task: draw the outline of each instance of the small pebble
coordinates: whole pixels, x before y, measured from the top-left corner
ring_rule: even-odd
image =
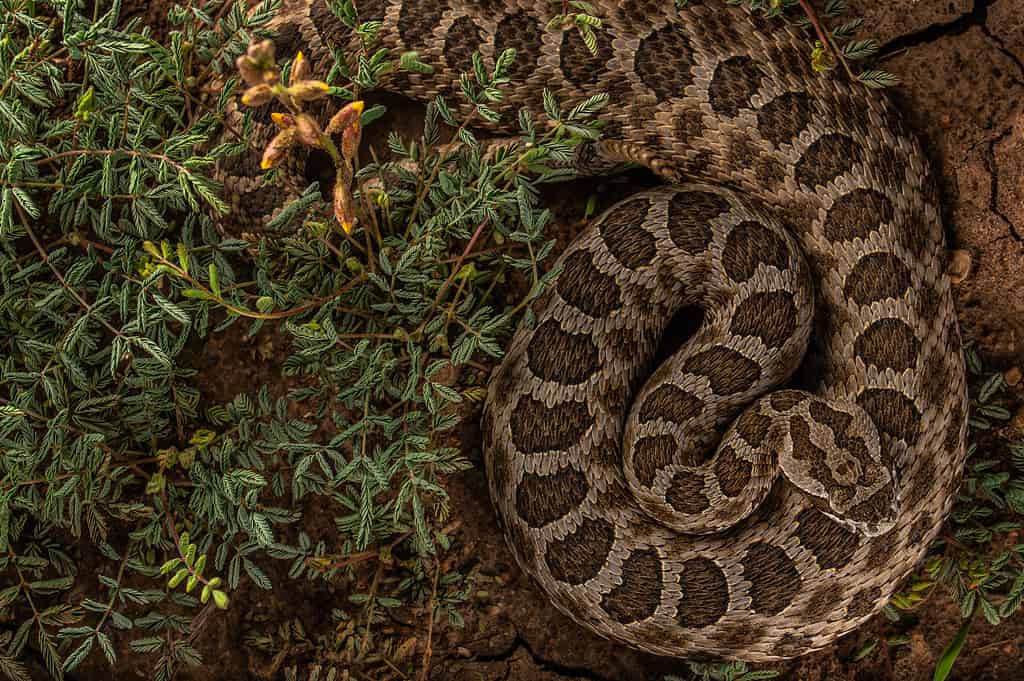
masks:
[[[964,281],[971,271],[972,257],[969,251],[960,249],[951,252],[949,264],[947,268],[947,273],[951,281],[954,285],[958,285]]]
[[[1005,382],[1012,387],[1017,387],[1021,382],[1022,378],[1024,378],[1024,373],[1022,373],[1021,369],[1017,367],[1013,367],[1004,372],[1003,377]]]

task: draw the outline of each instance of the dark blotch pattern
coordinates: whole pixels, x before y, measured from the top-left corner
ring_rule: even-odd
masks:
[[[600,231],[607,248],[623,266],[634,270],[651,263],[656,255],[656,241],[654,236],[643,227],[650,205],[646,199],[632,199],[621,204],[600,224]]]
[[[483,35],[480,28],[468,16],[463,16],[456,19],[449,28],[445,41],[444,54],[451,68],[459,72],[469,72],[472,68],[472,54],[479,50],[483,39]]]
[[[682,424],[703,412],[704,404],[699,398],[672,384],[664,384],[652,392],[645,400],[639,414],[639,422],[644,423],[660,418],[673,423]]]
[[[565,385],[578,385],[585,381],[599,369],[599,355],[597,346],[590,336],[570,333],[563,331],[556,320],[548,320],[537,328],[527,350],[530,370],[538,377]]]
[[[693,255],[703,252],[711,241],[712,235],[710,222],[731,208],[728,201],[722,196],[708,192],[694,191],[676,193],[670,201],[668,209],[668,227],[673,243],[687,253]]]
[[[277,35],[274,39],[275,52],[279,59],[292,59],[302,47],[303,43],[303,38],[300,29],[293,23],[289,22],[282,25],[277,28]]]
[[[777,146],[789,142],[798,136],[801,131],[805,129],[814,115],[811,98],[808,94],[801,92],[790,92],[782,94],[764,106],[758,113],[758,129],[766,140]]]
[[[622,304],[619,287],[614,278],[597,270],[590,253],[585,251],[576,251],[567,257],[563,264],[563,270],[557,281],[556,288],[560,296],[572,306],[594,318],[603,318],[620,308]]]
[[[711,625],[718,621],[726,612],[729,604],[729,595],[727,581],[721,569],[711,560],[704,558],[693,558],[683,563],[683,569],[679,577],[679,585],[682,593],[676,618],[680,626],[697,628]]]
[[[572,585],[580,585],[596,576],[602,568],[614,542],[614,529],[611,524],[603,520],[586,518],[577,529],[562,539],[551,542],[547,548],[546,559],[550,572],[556,580]]]
[[[543,402],[524,396],[519,399],[510,420],[511,434],[514,445],[521,451],[528,453],[540,453],[555,450],[565,450],[576,444],[593,424],[593,418],[583,402],[562,402],[548,409]]]
[[[602,597],[601,607],[616,621],[624,624],[643,620],[654,615],[660,602],[662,589],[662,579],[661,560],[656,550],[648,549],[631,553],[622,566],[622,582]]]
[[[674,475],[665,493],[665,497],[671,507],[681,513],[691,515],[700,513],[710,508],[710,502],[702,490],[704,483],[703,478],[689,472],[681,471]]]
[[[758,613],[773,616],[781,612],[789,605],[800,590],[802,581],[794,563],[782,548],[763,543],[753,544],[742,559],[743,577],[750,582],[751,609]]]
[[[550,475],[541,475],[526,473],[517,487],[516,496],[517,513],[530,527],[541,527],[564,516],[574,509],[586,498],[589,488],[585,474],[573,468],[564,468]]]
[[[408,48],[415,49],[426,44],[428,38],[438,26],[447,8],[447,3],[439,0],[418,0],[414,2],[403,2],[399,13],[398,26],[399,33]]]
[[[880,602],[881,598],[881,590],[878,586],[865,589],[854,595],[847,609],[849,614],[855,617],[861,617],[870,614]]]
[[[585,89],[597,84],[602,75],[607,71],[607,64],[613,55],[611,39],[606,31],[595,31],[595,37],[597,41],[597,49],[596,54],[592,53],[583,41],[579,31],[573,30],[564,31],[560,54],[560,65],[562,72],[568,80],[581,89]]]
[[[730,329],[731,333],[740,336],[757,336],[769,348],[781,348],[792,336],[796,328],[797,320],[797,311],[791,293],[784,291],[757,292],[740,303],[733,317]]]
[[[341,48],[345,47],[352,32],[331,10],[326,0],[313,0],[309,8],[309,17],[310,23],[316,30],[322,41],[326,44]],[[364,21],[376,20],[382,17],[369,16],[372,12],[362,5],[374,3],[359,2],[359,20]],[[379,0],[376,4],[383,4],[383,0]]]
[[[720,489],[724,495],[731,498],[739,496],[743,491],[751,479],[752,464],[748,461],[739,458],[733,448],[726,446],[719,450],[714,463],[714,473],[718,480]]]
[[[941,408],[946,396],[951,380],[949,374],[949,368],[942,350],[936,348],[929,357],[921,374],[921,395],[926,407],[937,409]]]
[[[771,426],[772,420],[770,417],[763,415],[751,410],[746,410],[739,418],[736,423],[736,431],[750,446],[755,448],[760,447]]]
[[[704,134],[703,115],[699,110],[693,109],[688,109],[679,114],[676,118],[674,123],[675,139],[677,143],[684,144],[700,137]]]
[[[911,399],[897,390],[872,388],[863,391],[857,399],[857,403],[869,414],[878,429],[891,437],[901,439],[910,444],[914,444],[920,435],[921,415]]]
[[[270,217],[280,205],[280,197],[269,192],[262,185],[254,189],[247,191],[238,193],[239,205],[243,207],[246,215],[259,219]]]
[[[820,620],[824,618],[835,609],[837,605],[841,600],[843,595],[842,590],[836,583],[826,582],[826,584],[814,592],[804,609],[804,613],[805,617],[815,620]]]
[[[685,371],[708,378],[713,392],[718,395],[730,395],[747,390],[760,378],[761,372],[760,365],[732,349],[722,346],[715,346],[689,358],[684,365]]]
[[[898,372],[915,368],[920,348],[920,343],[910,326],[901,320],[893,318],[886,318],[875,321],[856,339],[853,353],[867,364],[883,369],[892,369]]]
[[[672,462],[677,446],[673,437],[669,435],[657,435],[642,438],[635,443],[633,454],[633,467],[636,477],[643,486],[650,487],[654,480],[657,472]]]
[[[785,412],[807,399],[807,394],[794,390],[783,390],[771,394],[770,399],[771,407],[778,412]]]
[[[953,452],[958,450],[962,445],[962,430],[964,425],[965,411],[965,406],[962,398],[952,407],[950,421],[943,442],[943,447],[948,452]]]
[[[823,569],[839,568],[848,563],[857,547],[858,539],[854,532],[840,525],[815,509],[806,509],[797,516],[798,532],[802,545],[810,550],[814,555],[819,567]]]
[[[844,287],[844,293],[846,297],[861,305],[867,305],[877,301],[892,298],[897,299],[903,297],[911,285],[911,273],[905,264],[895,255],[880,252],[867,255],[859,260],[847,277]]]
[[[690,43],[681,26],[670,24],[653,32],[642,40],[635,56],[635,71],[643,83],[654,92],[659,102],[682,95],[686,87],[693,82],[692,68],[694,63],[694,56]]]
[[[841,134],[829,134],[821,137],[810,146],[796,164],[795,176],[798,183],[812,189],[817,186],[824,186],[849,170],[861,160],[862,149],[851,137]]]
[[[736,56],[722,62],[717,67],[708,90],[710,104],[717,113],[732,117],[741,110],[749,107],[751,98],[758,92],[763,74],[754,60],[746,56]]]
[[[865,239],[884,224],[893,221],[894,209],[890,200],[879,192],[869,189],[856,189],[837,200],[829,212],[824,225],[825,236],[832,241],[848,241],[858,238]]]
[[[728,234],[722,256],[722,262],[727,275],[736,282],[745,282],[753,276],[759,265],[773,266],[784,271],[789,264],[789,249],[783,238],[760,223],[745,220],[734,228]]]
[[[515,60],[508,70],[508,76],[512,82],[525,82],[535,71],[542,44],[543,27],[533,18],[524,12],[519,12],[506,17],[500,22],[496,30],[494,39],[496,56],[509,48],[516,49],[516,56]]]

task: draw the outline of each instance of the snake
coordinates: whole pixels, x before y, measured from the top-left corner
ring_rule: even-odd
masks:
[[[584,147],[591,161],[641,164],[662,178],[665,185],[627,197],[593,220],[560,254],[549,286],[533,300],[492,377],[480,420],[490,496],[511,553],[553,607],[601,637],[656,655],[764,662],[792,658],[827,646],[877,612],[920,562],[951,509],[964,466],[967,411],[964,358],[945,260],[945,241],[935,176],[922,150],[888,98],[841,73],[816,71],[801,29],[718,0],[590,0],[602,23],[589,46],[575,26],[550,25],[563,4],[540,0],[357,0],[359,22],[374,22],[381,45],[394,53],[416,51],[431,73],[388,73],[380,87],[415,99],[459,101],[459,80],[478,52],[489,69],[508,48],[516,50],[494,124],[480,124],[498,134],[516,134],[519,109],[543,117],[545,89],[565,103],[607,93],[601,139]],[[327,69],[334,49],[356,48],[359,39],[324,0],[285,0],[271,23],[279,56],[303,52],[319,70]],[[255,225],[275,216],[301,181],[281,176],[272,191],[263,186],[257,154],[225,168],[225,189],[237,213]],[[678,316],[700,323],[683,339],[671,327]]]

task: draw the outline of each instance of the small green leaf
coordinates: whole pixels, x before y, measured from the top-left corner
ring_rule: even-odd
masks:
[[[168,586],[173,589],[177,587],[189,574],[189,570],[186,568],[180,568],[171,578],[168,583]]]
[[[215,263],[211,262],[208,269],[210,288],[216,298],[221,298],[221,292],[219,274]]]
[[[181,561],[180,558],[173,558],[166,562],[161,566],[159,574],[163,575],[168,573],[179,565]]]
[[[943,652],[939,659],[933,674],[933,681],[945,681],[949,675],[954,664],[962,649],[967,637],[973,618],[973,617],[964,622],[953,639]]]
[[[226,593],[220,590],[215,589],[212,594],[216,607],[222,609],[227,609],[229,603],[229,599]]]
[[[189,273],[190,260],[187,248],[184,244],[179,242],[176,248],[179,265],[183,271],[187,274]]]

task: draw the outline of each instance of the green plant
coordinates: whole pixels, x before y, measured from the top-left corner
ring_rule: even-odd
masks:
[[[958,607],[964,624],[938,660],[935,675],[937,680],[946,678],[964,645],[967,634],[979,613],[991,626],[996,626],[1019,610],[1024,599],[1024,545],[1017,540],[1024,514],[1024,441],[1010,442],[992,433],[998,425],[1009,421],[1007,386],[1002,374],[985,370],[976,349],[968,346],[966,354],[971,386],[970,434],[967,463],[958,499],[946,528],[933,546],[933,557],[927,560],[919,574],[909,580],[905,589],[895,594],[883,612],[891,619],[898,622],[901,611],[916,611],[939,594],[946,594]]]
[[[380,626],[383,611],[418,602],[430,621],[459,625],[464,576],[445,566],[447,501],[443,478],[467,465],[447,434],[483,392],[482,383],[512,319],[544,285],[540,264],[552,247],[543,234],[550,215],[537,207],[537,182],[555,178],[581,137],[598,135],[590,119],[605,103],[601,96],[564,111],[548,96],[549,126],[520,115],[523,143],[486,156],[469,129],[475,120],[493,120],[512,52],[501,56],[489,71],[478,56],[460,85],[470,113],[460,120],[445,99],[432,102],[419,139],[389,138],[392,160],[360,163],[351,149],[350,223],[340,230],[315,185],[279,215],[266,236],[224,236],[225,204],[212,169],[245,150],[251,118],[221,138],[236,89],[235,60],[257,38],[280,3],[268,0],[247,15],[245,2],[209,2],[171,7],[169,35],[157,36],[137,20],[120,22],[120,2],[82,12],[77,2],[4,1],[0,47],[0,425],[0,570],[0,618],[21,623],[0,640],[0,671],[14,679],[27,678],[20,658],[31,645],[58,679],[99,649],[112,665],[127,651],[154,659],[154,679],[170,679],[179,665],[199,665],[201,632],[220,607],[245,607],[233,592],[274,588],[273,561],[284,561],[291,579],[351,580],[353,589],[335,617],[352,629],[346,647],[354,665],[390,664],[370,649],[393,650]],[[291,338],[279,380],[218,404],[202,398],[210,383],[195,350],[214,339],[266,338],[273,327]],[[349,102],[393,70],[426,68],[411,54],[391,55],[376,44],[376,25],[359,22],[352,2],[341,2],[336,13],[364,39],[362,49],[338,57],[326,80],[330,96]],[[300,527],[312,501],[334,518],[336,538],[311,537]],[[496,293],[516,277],[527,281],[522,301],[508,306]],[[97,553],[98,569],[80,572],[78,549]],[[455,129],[460,148],[442,147],[442,125]],[[356,112],[364,127],[385,112],[379,106]],[[222,91],[206,89],[211,75],[224,83]],[[429,635],[418,662],[429,665]]]

